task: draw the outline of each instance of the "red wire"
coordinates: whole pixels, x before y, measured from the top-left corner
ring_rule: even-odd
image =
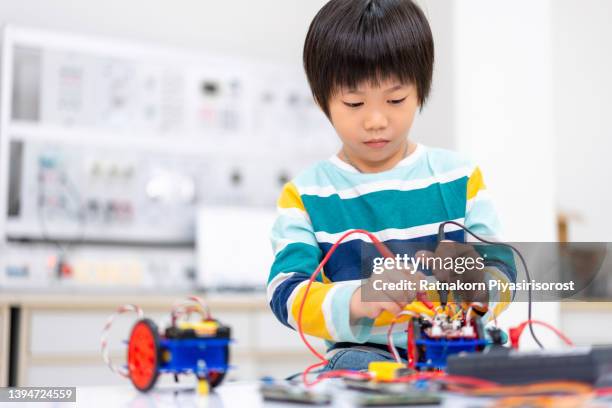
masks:
[[[407,340],[408,346],[407,350],[408,364],[411,369],[415,369],[416,365],[416,359],[415,352],[416,348],[414,336],[414,324],[413,319],[410,319],[408,327]]]
[[[418,300],[431,310],[433,310],[436,308],[435,307],[432,302],[429,301],[425,292],[417,292],[416,296],[417,300]]]
[[[415,365],[414,356],[414,346],[413,327],[413,323],[414,315],[410,315],[410,320],[408,321],[407,332],[407,352],[408,364],[409,368],[414,369]],[[392,356],[398,360],[399,360],[399,354],[396,349],[394,350],[392,331],[394,326],[396,322],[401,316],[401,311],[390,324],[387,333],[387,338],[388,340],[387,347]]]
[[[518,326],[509,330],[509,334],[511,342],[511,344],[514,349],[518,349],[519,341],[522,335],[525,328],[528,324],[536,324],[541,325],[551,330],[569,346],[574,346],[573,342],[559,330],[553,326],[545,322],[531,319],[523,322]]]
[[[335,370],[321,374],[314,382],[308,384],[307,377],[308,373],[318,367],[326,365],[330,362],[312,346],[304,335],[302,323],[303,310],[308,293],[312,284],[333,253],[346,237],[356,233],[364,234],[370,238],[380,253],[386,258],[393,257],[392,252],[371,233],[361,229],[355,229],[345,233],[336,241],[310,277],[300,304],[297,322],[297,328],[301,339],[310,351],[321,361],[308,367],[302,374],[303,383],[307,386],[313,386],[324,379],[349,375],[364,375],[360,378],[372,378],[368,373],[346,370]],[[418,373],[398,378],[397,381],[410,381],[422,379],[441,378],[448,382],[473,385],[479,387],[492,386],[497,384],[488,381],[470,377],[450,376],[442,372],[431,372],[427,373]],[[510,330],[510,336],[513,348],[518,348],[518,342],[527,324],[539,324],[555,332],[566,344],[573,346],[572,342],[560,331],[548,323],[536,320],[527,320],[517,327]],[[415,367],[415,351],[414,336],[412,328],[413,323],[411,318],[409,325],[408,342],[408,361],[411,368]],[[425,292],[417,292],[416,298],[432,311],[435,307],[427,298]],[[612,393],[611,389],[605,388],[599,391],[606,394]]]
[[[434,371],[432,372],[420,372],[401,377],[394,379],[394,382],[411,382],[421,380],[436,380],[451,384],[462,385],[469,385],[475,387],[482,388],[498,386],[499,384],[495,382],[484,380],[474,377],[453,375],[449,375],[442,371]]]
[[[605,396],[612,395],[612,387],[604,387],[602,388],[596,388],[595,391],[598,396]]]
[[[328,361],[324,359],[324,360],[318,363],[316,363],[308,367],[304,370],[302,374],[302,378],[303,382],[307,387],[315,385],[318,381],[316,380],[311,383],[308,383],[307,379],[307,375],[314,369],[318,367],[326,365]]]
[[[313,386],[326,379],[335,378],[341,378],[352,377],[365,380],[370,380],[373,378],[372,375],[367,372],[356,371],[352,370],[332,370],[332,371],[321,373],[314,382],[309,383],[309,386]]]
[[[321,362],[313,365],[309,367],[304,371],[302,376],[304,384],[307,386],[315,385],[316,381],[309,384],[306,377],[311,370],[322,365],[326,365],[329,361],[314,348],[305,337],[302,326],[302,320],[303,310],[308,293],[312,284],[324,266],[340,244],[347,237],[353,234],[358,233],[364,234],[370,238],[380,253],[386,258],[393,257],[393,253],[381,242],[380,242],[376,236],[369,232],[361,229],[356,229],[347,232],[340,237],[333,245],[320,263],[310,277],[300,304],[297,322],[297,328],[301,339],[306,346]],[[433,309],[433,305],[426,298],[426,294],[422,292],[417,292],[417,299],[424,303],[428,308]]]

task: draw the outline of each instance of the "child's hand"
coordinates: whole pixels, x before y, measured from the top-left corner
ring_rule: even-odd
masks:
[[[404,308],[416,298],[417,290],[386,290],[376,291],[376,301],[372,300],[362,300],[362,285],[353,293],[350,303],[350,314],[351,324],[355,324],[360,319],[365,317],[373,319],[379,316],[382,312],[386,311],[390,313],[394,316],[401,312]],[[420,271],[413,274],[405,271],[394,271],[391,273],[387,273],[385,281],[389,282],[393,281],[398,282],[401,280],[415,282],[416,287],[418,287],[418,282],[422,279],[427,279]]]
[[[483,257],[475,250],[473,245],[447,240],[440,242],[434,253],[427,251],[419,251],[415,256],[423,256],[433,261],[434,258],[441,259],[451,259],[463,258],[463,260],[472,260],[470,267],[463,267],[462,271],[434,267],[431,271],[438,281],[445,282],[468,283],[473,284],[485,281],[484,268],[477,266],[475,260]],[[488,290],[465,290],[463,291],[457,291],[461,299],[465,301],[487,303],[488,301]],[[434,266],[440,263],[432,262]]]

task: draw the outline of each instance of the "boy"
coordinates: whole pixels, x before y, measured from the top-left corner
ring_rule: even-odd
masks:
[[[408,136],[417,109],[421,109],[429,94],[433,70],[434,48],[430,27],[420,8],[410,0],[330,0],[317,14],[311,24],[305,41],[303,58],[305,71],[315,100],[334,127],[343,145],[336,155],[309,168],[285,185],[278,201],[279,214],[271,235],[275,258],[268,281],[267,292],[271,308],[281,322],[296,330],[298,312],[309,277],[332,246],[344,232],[358,228],[372,232],[383,242],[435,241],[438,225],[445,220],[459,221],[478,234],[491,237],[498,233],[499,225],[491,203],[483,191],[484,187],[479,169],[455,154],[444,150],[429,148],[411,140]],[[326,339],[330,345],[327,369],[366,369],[370,361],[391,359],[386,347],[388,326],[392,318],[415,298],[415,293],[407,291],[405,300],[390,297],[374,302],[361,301],[361,245],[366,237],[354,234],[340,245],[327,264],[321,279],[313,283],[304,307],[302,325],[304,333]],[[448,225],[446,239],[464,242],[464,233],[458,228]],[[400,350],[406,345],[406,335],[398,325],[393,341]]]

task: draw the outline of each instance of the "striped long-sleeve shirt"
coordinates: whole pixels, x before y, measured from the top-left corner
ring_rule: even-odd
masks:
[[[361,173],[335,156],[317,163],[304,171],[284,186],[278,201],[278,216],[272,230],[271,239],[275,256],[267,284],[267,297],[274,314],[284,324],[293,329],[297,328],[297,314],[310,276],[335,242],[348,230],[363,229],[371,232],[383,242],[435,241],[439,224],[444,221],[453,220],[460,222],[478,234],[490,237],[498,236],[500,226],[494,208],[486,190],[480,170],[456,153],[419,144],[414,152],[389,170],[377,173]],[[305,333],[334,342],[376,343],[387,344],[386,333],[392,316],[385,311],[375,320],[364,318],[351,325],[349,306],[352,295],[361,282],[361,248],[363,236],[353,235],[341,243],[325,267],[324,272],[311,287],[303,310],[302,325]],[[464,232],[454,225],[447,225],[446,239],[465,241]],[[394,335],[395,344],[405,344],[405,334],[400,327]]]

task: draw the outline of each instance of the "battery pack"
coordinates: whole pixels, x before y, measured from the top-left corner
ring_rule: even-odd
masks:
[[[447,363],[447,372],[452,375],[471,376],[503,384],[523,384],[550,381],[575,381],[587,383],[599,386],[612,386],[612,345],[605,346],[580,347],[559,351],[520,351],[499,347],[493,348],[487,352],[481,353],[465,353],[449,356]]]

